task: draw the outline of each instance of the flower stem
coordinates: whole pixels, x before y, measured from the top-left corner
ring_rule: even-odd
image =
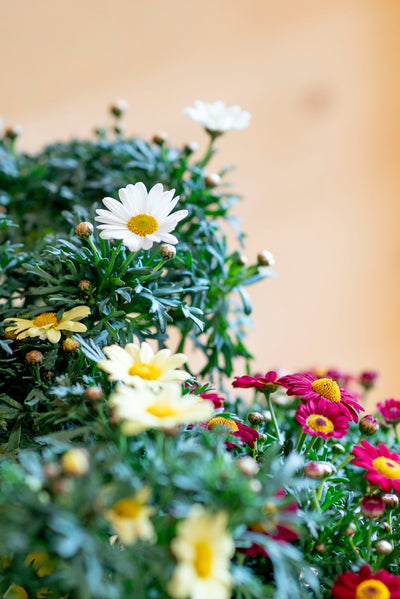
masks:
[[[312,493],[314,502],[314,506],[316,510],[320,513],[321,513],[321,509],[319,500],[316,489],[313,486],[312,489]]]
[[[318,435],[315,435],[310,441],[307,446],[305,450],[304,454],[306,457],[319,439]]]
[[[160,261],[150,274],[143,276],[142,279],[143,280],[147,279],[154,275],[157,271],[165,265],[165,263],[169,261],[168,258]]]
[[[295,450],[297,453],[301,453],[302,448],[304,444],[304,442],[306,438],[306,433],[303,431],[302,431],[299,436],[295,449]]]
[[[269,410],[271,414],[271,418],[275,429],[277,439],[281,444],[281,435],[279,426],[275,413],[273,405],[271,399],[271,393],[268,391],[264,391],[264,394],[266,398],[268,409]]]
[[[353,457],[352,454],[349,454],[343,461],[339,463],[340,464],[336,466],[337,473],[340,469],[344,468]]]
[[[122,264],[120,268],[119,274],[121,275],[125,273],[128,268],[130,264],[138,254],[138,251],[137,251],[129,254]]]
[[[198,167],[203,168],[205,167],[211,158],[214,152],[213,146],[215,141],[216,137],[215,135],[210,134],[210,141],[208,145],[205,153],[203,157],[197,164]]]
[[[97,266],[101,258],[101,256],[96,246],[95,245],[91,236],[90,235],[87,239],[88,244],[91,248],[93,252],[95,265]]]
[[[118,247],[114,247],[112,251],[111,259],[110,260],[105,273],[101,280],[98,290],[98,292],[99,292],[107,281],[112,271],[115,261],[116,258],[120,248],[120,244]]]

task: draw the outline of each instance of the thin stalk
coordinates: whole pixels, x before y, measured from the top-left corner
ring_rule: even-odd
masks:
[[[349,461],[353,458],[352,454],[349,454],[343,461],[339,463],[336,467],[337,472],[339,472],[339,470],[345,467]]]
[[[319,439],[319,438],[316,434],[310,441],[307,446],[305,450],[304,454],[306,457]]]
[[[203,168],[206,166],[212,156],[212,155],[214,151],[213,147],[215,140],[217,136],[212,134],[210,134],[210,141],[206,149],[206,151],[202,159],[199,160],[197,164],[198,167]]]
[[[98,290],[99,293],[106,282],[107,282],[109,277],[112,272],[117,255],[120,248],[120,246],[116,247],[118,248],[113,248],[111,258],[108,265],[105,273],[100,283]]]
[[[101,256],[96,246],[95,245],[91,236],[90,235],[87,239],[88,244],[91,248],[93,252],[95,264],[96,267],[101,259]]]
[[[275,429],[277,439],[281,444],[281,435],[279,426],[271,399],[271,393],[268,391],[264,391],[264,394],[266,398],[268,409],[270,411],[271,415],[272,422]]]
[[[135,258],[137,255],[139,251],[138,249],[138,251],[130,253],[124,261],[121,266],[119,270],[119,274],[121,275],[125,273],[131,263]]]
[[[302,447],[303,449],[304,442],[306,438],[306,433],[303,431],[302,431],[299,436],[296,445],[295,450],[297,453],[301,453]]]
[[[322,512],[318,496],[315,488],[313,486],[312,488],[312,494],[314,502],[314,506],[316,510],[320,513]]]
[[[167,259],[164,259],[157,264],[157,265],[150,274],[143,276],[142,279],[143,280],[147,279],[151,277],[160,269],[165,265],[165,263],[169,261],[168,257]]]

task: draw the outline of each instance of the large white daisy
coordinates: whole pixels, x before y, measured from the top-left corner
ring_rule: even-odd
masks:
[[[197,100],[194,107],[188,107],[183,110],[184,114],[191,119],[203,125],[210,133],[219,134],[234,129],[239,130],[248,127],[251,116],[249,112],[243,110],[237,105],[227,107],[223,101],[218,101],[214,103],[208,103]]]
[[[153,186],[148,193],[145,186],[141,181],[134,185],[130,184],[126,187],[119,190],[118,194],[121,202],[107,196],[102,200],[107,209],[96,209],[97,216],[95,220],[102,224],[96,226],[101,230],[100,237],[104,239],[121,239],[123,244],[131,251],[151,248],[154,243],[165,242],[171,244],[178,244],[178,239],[170,233],[176,228],[178,222],[185,218],[188,214],[188,210],[180,210],[172,214],[171,212],[179,200],[179,196],[173,197],[176,190],[163,191],[163,185],[159,183]]]

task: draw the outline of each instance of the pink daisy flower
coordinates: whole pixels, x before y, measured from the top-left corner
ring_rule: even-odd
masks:
[[[348,418],[335,404],[320,396],[319,400],[311,399],[305,404],[300,404],[296,413],[296,419],[302,427],[304,432],[314,436],[320,436],[326,439],[330,437],[338,438],[343,437],[346,433],[349,425]]]
[[[352,453],[355,457],[350,463],[362,467],[368,471],[365,475],[365,479],[372,485],[377,485],[385,492],[390,492],[392,487],[397,494],[400,494],[400,458],[398,454],[390,451],[384,444],[379,443],[378,449],[373,446],[367,441],[362,441],[360,446],[354,446]]]
[[[287,388],[287,395],[295,395],[306,401],[313,399],[315,400],[322,397],[334,403],[340,410],[344,414],[350,419],[357,423],[358,419],[357,412],[364,411],[364,409],[356,400],[353,395],[343,388],[339,386],[337,382],[330,378],[317,378],[310,374],[295,374],[282,377],[278,382],[283,386]]]
[[[389,423],[395,425],[400,422],[400,401],[395,399],[388,399],[385,401],[377,404],[377,408],[380,415]]]
[[[363,599],[369,597],[372,599],[400,599],[400,576],[394,576],[383,569],[373,573],[369,565],[363,565],[357,574],[351,571],[341,574],[336,580],[331,590],[331,595],[337,599]]]
[[[278,379],[276,371],[270,371],[263,375],[257,375],[253,376],[245,375],[241,377],[236,377],[232,385],[235,388],[253,388],[270,391],[275,391],[279,384],[277,380]]]
[[[259,435],[259,433],[253,428],[243,424],[231,419],[225,418],[222,416],[216,416],[210,420],[207,424],[207,428],[212,429],[218,426],[227,428],[231,434],[239,438],[242,442],[247,444],[250,448],[254,448],[254,444]],[[226,444],[227,449],[231,449],[237,446],[232,443],[228,442]]]
[[[225,401],[225,399],[214,392],[206,392],[200,394],[199,397],[201,400],[205,400],[210,401],[214,404],[214,408],[217,409],[223,407],[223,405]]]

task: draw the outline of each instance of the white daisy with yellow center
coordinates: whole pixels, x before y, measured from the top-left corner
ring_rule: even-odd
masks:
[[[171,355],[170,349],[163,349],[155,353],[151,347],[147,342],[143,342],[140,346],[130,343],[123,348],[117,345],[108,346],[102,349],[108,360],[98,361],[97,366],[109,375],[108,379],[111,381],[119,381],[134,386],[142,382],[154,387],[167,382],[184,382],[192,376],[187,372],[179,369],[187,360],[187,356],[181,353]]]
[[[105,518],[110,522],[120,541],[125,545],[131,545],[139,539],[149,541],[154,537],[154,527],[149,517],[156,512],[154,508],[148,505],[148,501],[151,493],[147,487],[143,487],[132,497],[123,498],[116,502],[105,514]]]
[[[214,103],[209,103],[197,100],[194,107],[188,107],[184,109],[184,115],[204,126],[206,130],[217,135],[230,130],[240,130],[248,127],[251,117],[250,113],[241,109],[238,105],[227,107],[223,101],[218,101]]]
[[[197,397],[190,395],[182,396],[181,387],[173,383],[166,384],[155,393],[143,383],[139,387],[129,387],[122,385],[118,386],[116,390],[109,399],[113,417],[117,422],[121,422],[121,431],[128,436],[135,435],[150,429],[169,430],[183,424],[192,424],[209,420],[213,413],[214,409],[212,402],[206,401],[199,402]]]
[[[47,339],[52,343],[57,343],[61,337],[61,331],[76,332],[85,332],[88,328],[83,324],[78,321],[90,315],[90,308],[86,306],[78,306],[63,313],[61,320],[58,320],[55,312],[44,312],[32,320],[17,318],[8,318],[4,321],[13,321],[13,325],[5,330],[6,333],[12,333],[16,339],[21,340],[30,337],[39,337],[42,339]]]
[[[127,187],[119,189],[118,194],[121,201],[107,197],[102,200],[108,210],[100,209],[96,210],[97,215],[95,220],[101,224],[96,227],[101,230],[100,235],[101,239],[121,239],[123,244],[132,252],[142,249],[150,249],[154,243],[161,243],[178,244],[178,239],[170,233],[175,229],[178,223],[187,216],[188,210],[180,210],[172,214],[171,212],[179,200],[179,196],[173,197],[176,190],[164,191],[161,183],[154,185],[148,192],[143,182],[139,182],[134,185],[130,183]]]
[[[208,512],[200,505],[193,505],[186,520],[180,523],[177,528],[177,536],[171,543],[171,550],[177,560],[177,564],[167,589],[169,594],[175,599],[230,599],[233,580],[230,571],[230,562],[235,550],[234,543],[227,529],[227,516],[223,511],[215,514]]]

